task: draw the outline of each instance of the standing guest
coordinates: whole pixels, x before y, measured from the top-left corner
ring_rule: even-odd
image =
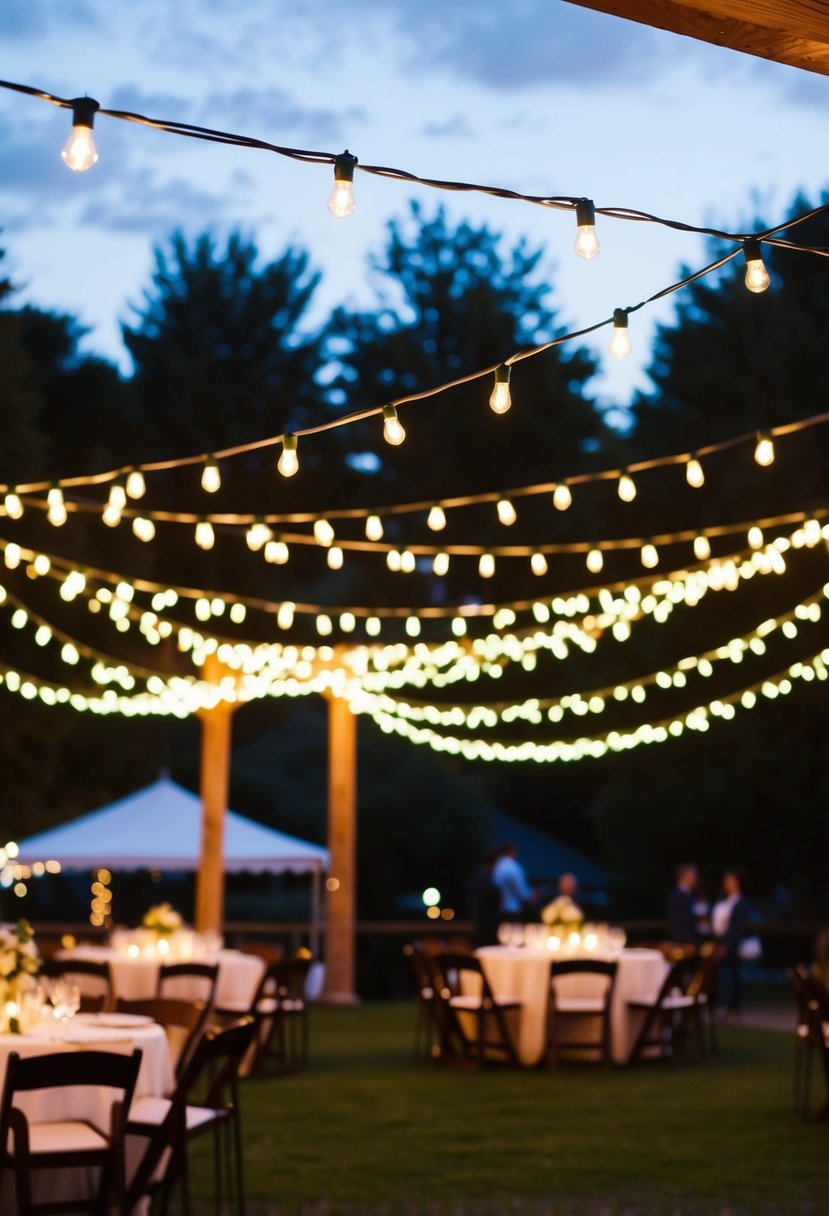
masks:
[[[501,846],[493,869],[492,878],[499,891],[499,915],[501,920],[521,923],[525,918],[528,910],[534,901],[534,894],[528,883],[524,869],[518,859],[518,848],[513,842]]]
[[[497,857],[497,850],[491,849],[484,856],[482,863],[469,877],[467,884],[467,900],[468,914],[473,923],[473,943],[475,947],[495,944],[497,940],[497,931],[500,920],[500,889],[493,880],[493,872]]]
[[[730,981],[728,1014],[738,1017],[742,1007],[742,986],[740,945],[746,934],[748,922],[748,903],[743,893],[741,879],[737,871],[729,870],[724,873],[722,881],[723,898],[715,904],[712,913],[712,930],[716,940],[722,949],[720,973],[727,973]]]
[[[557,887],[559,896],[564,896],[575,902],[579,891],[579,884],[578,879],[574,873],[564,873],[559,876]]]
[[[669,928],[669,938],[673,943],[696,945],[699,940],[694,907],[695,899],[694,895],[699,879],[697,865],[686,862],[679,865],[676,872],[676,885],[669,895],[667,903],[667,917]]]

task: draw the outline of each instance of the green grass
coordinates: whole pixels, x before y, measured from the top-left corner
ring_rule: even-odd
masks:
[[[721,1033],[721,1055],[712,1061],[605,1071],[573,1068],[557,1072],[493,1070],[475,1074],[446,1071],[411,1059],[414,1006],[395,1004],[349,1010],[315,1009],[312,1014],[311,1065],[306,1073],[244,1084],[242,1097],[247,1185],[253,1208],[284,1213],[397,1212],[479,1216],[490,1212],[570,1214],[764,1214],[829,1213],[829,1126],[799,1123],[791,1111],[791,1040],[780,1032],[726,1028]]]

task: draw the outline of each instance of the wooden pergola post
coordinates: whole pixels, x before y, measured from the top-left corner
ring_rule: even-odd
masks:
[[[325,943],[326,980],[323,1000],[333,1004],[349,1005],[359,1003],[355,991],[356,822],[357,762],[357,720],[346,700],[330,692],[326,696],[328,707],[328,845],[330,856]]]
[[[200,933],[208,932],[221,933],[223,924],[224,896],[224,827],[228,798],[231,760],[232,718],[235,705],[220,700],[216,705],[199,711],[202,729],[200,776],[200,791],[202,803],[202,829],[199,866],[196,879],[195,928]],[[217,684],[224,674],[219,662],[209,661],[205,664],[204,680]]]

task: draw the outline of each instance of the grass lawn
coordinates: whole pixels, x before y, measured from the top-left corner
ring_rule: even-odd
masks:
[[[829,1214],[829,1126],[800,1124],[791,1111],[791,1039],[786,1033],[735,1028],[721,1030],[721,1056],[709,1062],[604,1071],[572,1068],[558,1072],[493,1070],[478,1074],[456,1073],[411,1060],[414,1005],[370,1005],[355,1010],[313,1009],[310,1066],[304,1074],[244,1083],[242,1096],[247,1184],[252,1210],[319,1216],[339,1212],[485,1216],[489,1213],[604,1216],[790,1214]],[[209,1179],[206,1157],[195,1173]]]

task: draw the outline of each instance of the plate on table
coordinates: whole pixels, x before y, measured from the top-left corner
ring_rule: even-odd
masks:
[[[152,1018],[146,1015],[114,1012],[110,1013],[91,1014],[84,1016],[84,1024],[89,1026],[96,1027],[120,1029],[131,1029],[150,1026],[155,1024]]]

